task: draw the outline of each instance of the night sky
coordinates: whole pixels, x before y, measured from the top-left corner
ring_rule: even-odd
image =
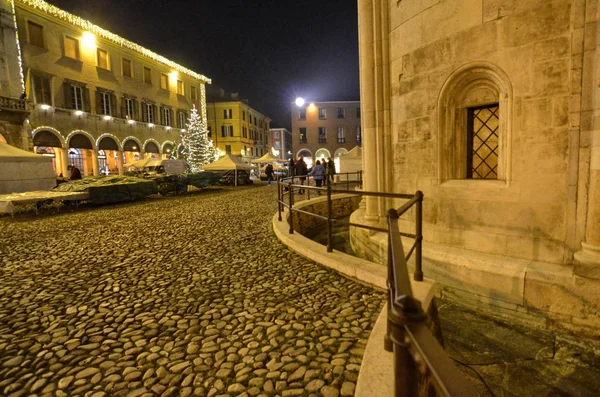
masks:
[[[229,92],[239,92],[241,98],[248,99],[251,106],[272,119],[272,125],[290,127],[290,103],[298,96],[303,96],[307,101],[340,100],[359,100],[357,5],[356,0],[264,0],[260,1],[242,0],[95,0],[91,1],[71,0],[50,0],[49,2],[164,56],[212,79],[214,87],[222,88]]]

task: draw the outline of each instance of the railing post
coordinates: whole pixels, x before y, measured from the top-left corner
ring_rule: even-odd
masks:
[[[291,182],[288,184],[289,192],[289,223],[290,227],[289,230],[289,234],[293,234],[294,233],[293,224],[293,201],[294,203],[293,196],[293,186]]]
[[[423,239],[422,232],[422,209],[423,195],[422,191],[417,191],[416,196],[418,197],[418,201],[416,203],[416,230],[415,232],[417,243],[415,255],[415,266],[414,281],[423,281],[422,260],[422,243]]]
[[[331,184],[330,184],[328,185],[327,186],[327,252],[331,252],[333,251],[332,244],[332,206],[331,193],[332,189],[331,188]]]
[[[346,181],[347,183],[346,190],[350,190],[349,188],[350,182],[349,177],[349,173],[347,173],[346,176]]]
[[[277,206],[278,204],[278,221],[282,222],[282,216],[281,212],[282,208],[282,200],[281,183],[279,177],[277,180],[278,201]]]
[[[310,189],[308,189],[309,186],[310,188],[310,176],[307,177],[307,200],[310,200]]]

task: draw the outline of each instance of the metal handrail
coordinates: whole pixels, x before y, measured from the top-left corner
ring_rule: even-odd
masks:
[[[357,190],[350,190],[350,183],[358,184],[358,187],[362,187],[362,170],[354,173],[341,173],[334,175],[338,178],[345,176],[345,181],[330,184],[328,179],[325,187],[310,186],[311,175],[283,177],[277,180],[278,196],[278,220],[282,222],[282,213],[285,207],[289,210],[289,233],[294,234],[293,223],[294,213],[300,213],[309,215],[327,221],[327,252],[333,252],[332,239],[332,226],[333,222],[363,229],[387,233],[389,229],[355,223],[332,218],[332,194],[347,194],[376,197],[402,199],[409,200],[398,209],[401,215],[415,206],[416,212],[414,234],[400,232],[401,236],[411,238],[415,240],[406,257],[407,262],[415,253],[415,264],[414,281],[423,281],[422,262],[422,208],[423,194],[419,190],[414,194],[403,194]],[[295,191],[305,191],[308,201],[311,197],[311,192],[326,193],[327,199],[327,217],[302,210],[294,208]],[[333,187],[346,185],[344,190]],[[284,202],[287,195],[288,203]],[[287,194],[283,191],[287,187]],[[349,179],[354,176],[354,180]]]
[[[450,397],[477,396],[477,392],[458,369],[428,328],[429,318],[422,308],[421,304],[413,295],[399,229],[399,212],[391,208],[388,212],[388,315],[387,331],[384,342],[385,349],[394,354],[395,397],[410,397],[422,395],[433,395]]]

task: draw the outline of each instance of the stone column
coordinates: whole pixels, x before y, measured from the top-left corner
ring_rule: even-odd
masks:
[[[363,180],[363,189],[367,191],[377,191],[377,157],[376,138],[377,130],[376,126],[375,77],[374,30],[374,13],[373,6],[374,0],[358,0],[359,16],[359,48],[360,78],[361,113]],[[372,197],[366,197],[366,216],[368,220],[377,220],[378,216],[377,198]]]
[[[68,172],[67,168],[69,164],[68,155],[68,148],[62,148],[60,149],[61,163],[61,170],[60,172],[64,175],[62,176],[67,178],[71,176]]]
[[[92,171],[94,176],[99,176],[99,169],[98,154],[96,150],[95,149],[91,149],[92,157]]]
[[[119,175],[123,175],[124,156],[124,152],[122,151],[118,151],[118,156],[117,163],[118,173]]]
[[[575,273],[580,276],[589,278],[600,279],[600,69],[600,33],[598,26],[600,10],[595,10],[590,4],[594,2],[588,1],[587,8],[584,41],[581,116],[581,132],[582,136],[590,135],[590,161],[585,238],[580,251],[575,254]]]

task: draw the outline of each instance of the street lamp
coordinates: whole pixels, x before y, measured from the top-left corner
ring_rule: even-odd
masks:
[[[303,98],[299,97],[297,99],[296,97],[295,104],[299,107],[301,107],[305,104],[305,100]]]

